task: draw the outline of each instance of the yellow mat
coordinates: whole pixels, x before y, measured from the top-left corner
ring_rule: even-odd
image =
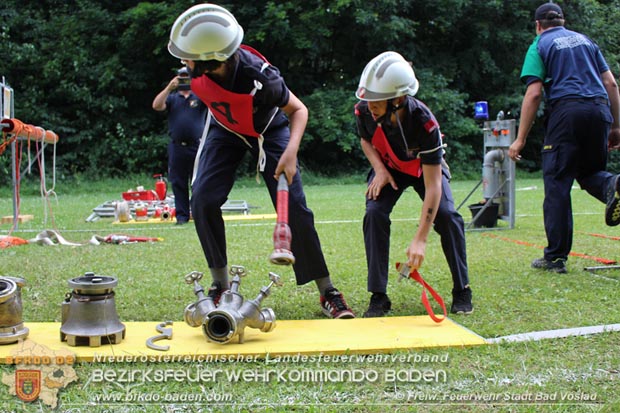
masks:
[[[224,221],[245,220],[259,220],[276,219],[278,214],[253,214],[241,215],[243,214],[228,215],[224,214],[223,217]],[[114,221],[113,224],[123,224],[121,225],[130,224],[167,224],[171,225],[175,223],[175,220],[162,220],[159,218],[150,218],[146,220],[131,220],[126,222]]]
[[[360,318],[345,320],[278,320],[274,330],[268,333],[251,328],[245,328],[245,341],[242,345],[235,340],[226,344],[217,344],[206,341],[201,328],[191,328],[183,321],[174,322],[172,339],[154,342],[160,346],[170,345],[169,351],[159,351],[148,348],[145,343],[148,338],[160,334],[155,330],[159,322],[124,322],[126,329],[125,339],[119,344],[96,347],[72,346],[60,341],[60,323],[24,323],[31,330],[28,339],[53,351],[66,350],[74,353],[78,361],[140,361],[146,356],[156,356],[156,360],[167,361],[182,361],[203,360],[215,357],[230,357],[262,359],[267,357],[305,355],[368,354],[389,353],[404,350],[437,347],[486,345],[485,339],[449,319],[437,324],[427,316]],[[26,343],[15,343],[0,346],[0,361],[5,364],[8,358]]]

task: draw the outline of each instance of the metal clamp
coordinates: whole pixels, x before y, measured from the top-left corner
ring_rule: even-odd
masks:
[[[411,268],[405,263],[397,263],[396,266],[397,271],[399,274],[399,276],[398,280],[399,282],[410,278]]]
[[[202,279],[204,274],[201,272],[195,271],[193,271],[184,276],[184,279],[187,284],[192,284],[201,280]]]
[[[230,275],[234,277],[235,276],[244,277],[246,276],[246,272],[245,267],[238,265],[232,265],[229,271]]]
[[[172,340],[172,328],[166,328],[164,326],[173,325],[173,321],[168,320],[157,325],[156,330],[162,334],[148,338],[146,342],[146,346],[154,350],[163,351],[167,351],[170,349],[170,345],[164,346],[160,346],[153,343],[157,341],[165,339]]]

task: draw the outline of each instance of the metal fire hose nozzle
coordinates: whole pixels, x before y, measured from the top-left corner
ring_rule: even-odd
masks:
[[[199,278],[191,273],[185,277],[187,283],[194,283],[194,289],[199,301],[186,307],[185,314],[185,320],[188,325],[195,327],[201,326],[206,339],[212,342],[223,344],[227,343],[238,337],[239,343],[244,343],[244,331],[246,327],[256,328],[263,332],[271,332],[276,326],[276,317],[274,311],[270,308],[261,309],[261,303],[270,293],[272,285],[283,286],[280,276],[274,273],[269,272],[270,284],[261,288],[258,296],[252,300],[246,300],[239,292],[240,280],[246,273],[244,267],[238,266],[232,266],[230,272],[233,276],[230,289],[222,293],[219,303],[216,305],[211,297],[205,297],[203,288],[198,283]]]
[[[25,284],[25,280],[21,278],[8,276],[4,277],[0,276],[0,345],[7,344],[11,344],[17,342],[21,339],[25,339],[29,333],[29,329],[24,326],[22,316],[23,309],[21,295],[21,289]]]
[[[206,314],[215,309],[216,307],[212,298],[204,294],[204,288],[199,283],[204,274],[200,272],[194,271],[184,276],[184,279],[186,283],[194,286],[194,293],[198,299],[197,301],[188,305],[184,311],[184,319],[187,324],[192,327],[197,327],[201,325]]]

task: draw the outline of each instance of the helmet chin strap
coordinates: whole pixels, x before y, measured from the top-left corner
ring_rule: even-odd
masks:
[[[386,112],[381,116],[376,119],[377,124],[378,123],[384,123],[387,125],[391,125],[391,115],[395,113],[401,108],[404,106],[400,104],[395,105],[392,101],[396,99],[392,99],[387,102]]]
[[[403,142],[403,146],[407,154],[411,159],[415,158],[414,151],[409,148],[399,116],[396,113],[398,110],[404,106],[403,100],[398,104],[393,103],[394,99],[387,102],[386,113],[378,118],[377,117],[376,123],[381,123],[385,122],[386,126],[391,126],[391,115],[396,114],[396,123],[400,132],[401,137]]]
[[[192,70],[188,65],[187,68],[189,74],[192,79],[199,78],[204,75],[217,69],[224,65],[230,69],[232,67],[236,67],[239,58],[236,52],[227,59],[228,60],[222,61],[216,60],[198,61],[194,61],[194,66]]]
[[[205,72],[209,70],[213,70],[213,69],[216,64],[221,64],[221,62],[216,63],[213,61],[195,61],[193,69],[188,68],[190,75],[192,79],[201,77]]]
[[[195,65],[194,70],[192,70],[186,63],[186,67],[189,77],[190,75],[190,79],[192,79],[200,77],[198,74],[197,76],[198,70]]]

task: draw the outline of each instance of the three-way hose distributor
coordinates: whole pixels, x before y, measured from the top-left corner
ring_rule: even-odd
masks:
[[[262,302],[269,294],[273,285],[282,286],[279,275],[272,272],[269,273],[270,284],[261,288],[259,295],[254,300],[245,300],[239,292],[240,280],[246,275],[245,268],[241,266],[231,266],[230,273],[233,276],[229,290],[223,292],[218,303],[214,302],[212,297],[205,294],[204,289],[199,283],[204,273],[196,272],[189,273],[185,277],[185,283],[194,285],[194,293],[199,299],[185,308],[184,317],[186,323],[192,327],[202,326],[203,333],[208,341],[223,344],[230,342],[237,336],[240,344],[244,342],[244,331],[246,327],[256,328],[263,332],[271,332],[276,326],[276,317],[274,311],[270,308],[260,308]]]

